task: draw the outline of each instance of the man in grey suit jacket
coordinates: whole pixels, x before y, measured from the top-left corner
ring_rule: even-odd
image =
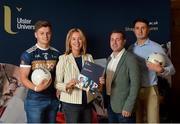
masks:
[[[138,64],[134,55],[126,51],[124,47],[126,41],[125,38],[125,34],[121,31],[114,31],[111,33],[110,42],[110,46],[112,50],[112,53],[108,59],[105,75],[105,92],[108,114],[108,121],[111,123],[131,123],[135,122],[135,118],[134,109],[139,90],[140,84],[140,73]]]

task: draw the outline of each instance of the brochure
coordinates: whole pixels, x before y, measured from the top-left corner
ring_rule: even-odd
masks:
[[[80,81],[77,85],[76,83],[76,87],[77,87],[84,90],[89,91],[93,94],[95,94],[95,93],[98,89],[99,77],[101,77],[102,76],[104,71],[104,67],[101,66],[97,64],[87,61],[85,61],[84,65],[79,76],[78,75],[78,80]]]

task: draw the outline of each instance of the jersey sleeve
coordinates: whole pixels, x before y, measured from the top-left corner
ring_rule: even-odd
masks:
[[[30,54],[29,54],[26,52],[25,52],[21,55],[20,60],[20,67],[31,67],[31,61]]]

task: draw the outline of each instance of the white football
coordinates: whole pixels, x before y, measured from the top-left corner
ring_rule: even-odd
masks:
[[[46,80],[50,80],[51,78],[51,73],[45,68],[39,68],[35,69],[32,73],[31,78],[32,82],[36,85],[40,84],[42,81],[46,79]]]
[[[147,61],[151,62],[155,64],[159,63],[160,65],[165,66],[166,62],[165,63],[165,58],[163,54],[154,52],[155,53],[150,54],[148,58],[147,57]]]

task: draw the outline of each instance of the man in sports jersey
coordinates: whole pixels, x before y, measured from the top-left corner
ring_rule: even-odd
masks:
[[[25,101],[24,105],[26,113],[28,123],[34,123],[32,122],[39,123],[45,122],[47,123],[51,123],[56,122],[56,116],[59,104],[59,102],[56,97],[56,91],[54,87],[55,69],[59,54],[59,51],[58,51],[54,48],[50,46],[52,33],[52,28],[51,24],[47,21],[37,21],[35,25],[35,38],[37,39],[37,43],[33,46],[22,53],[21,57],[20,68],[20,77],[22,82],[27,89],[28,87],[28,92]],[[48,69],[51,73],[51,75],[52,79],[48,81],[49,80],[44,80],[38,85],[33,84],[33,83],[30,78],[32,71],[40,67],[42,67]]]

